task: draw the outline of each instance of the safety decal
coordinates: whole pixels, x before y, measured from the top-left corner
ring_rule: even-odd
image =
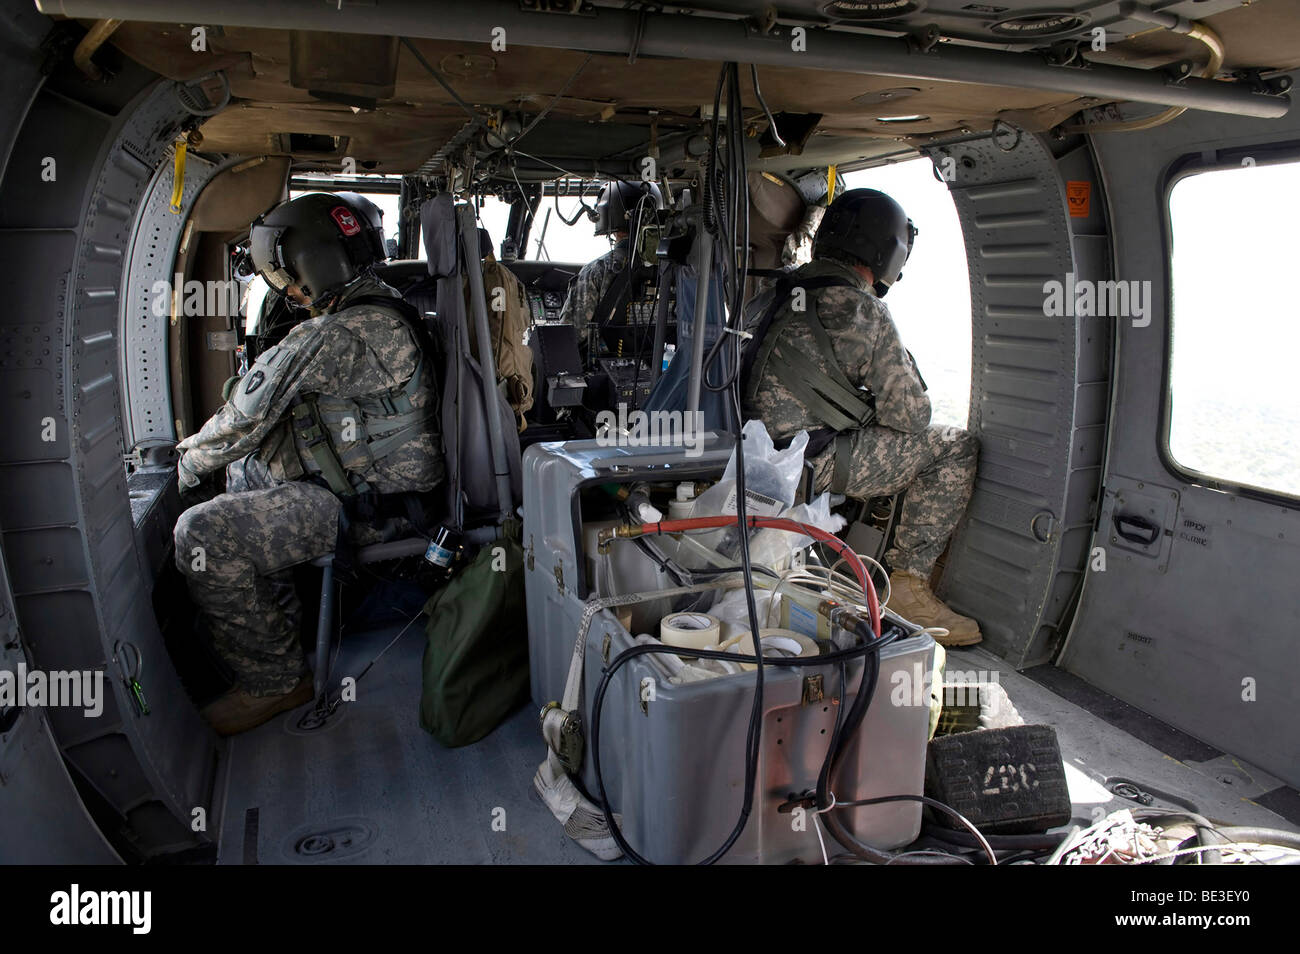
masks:
[[[1087,181],[1068,181],[1066,185],[1067,199],[1070,217],[1088,217],[1090,213],[1090,201],[1091,183]]]

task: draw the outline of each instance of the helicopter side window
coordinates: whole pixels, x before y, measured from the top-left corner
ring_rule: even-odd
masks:
[[[1300,216],[1300,161],[1266,163],[1248,156],[1240,164],[1192,174],[1176,181],[1168,197],[1171,228],[1171,356],[1169,364],[1170,413],[1166,440],[1171,460],[1193,474],[1300,497],[1300,380],[1294,358],[1300,351],[1300,323],[1297,319],[1294,288],[1294,227]]]

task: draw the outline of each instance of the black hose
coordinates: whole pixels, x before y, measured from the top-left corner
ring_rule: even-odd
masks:
[[[1269,844],[1300,850],[1300,834],[1283,830],[1250,826],[1219,826],[1215,830],[1233,841]]]
[[[639,864],[652,863],[633,849],[627,842],[615,820],[605,784],[600,754],[600,735],[604,700],[614,676],[624,665],[637,657],[654,653],[682,654],[681,647],[643,644],[630,647],[614,658],[604,670],[593,695],[591,721],[591,751],[600,805],[612,837],[629,859]],[[783,668],[797,668],[832,665],[864,657],[878,659],[879,651],[898,637],[896,631],[871,643],[814,657],[773,657],[763,659],[764,666]],[[712,864],[730,849],[741,832],[752,808],[753,789],[747,785],[745,796],[748,801],[740,819],[723,846],[699,863]],[[758,664],[757,656],[724,651],[691,649],[691,655],[695,657]],[[746,767],[748,780],[750,769],[756,770],[756,760],[749,760]],[[763,667],[756,667],[755,672],[760,673]],[[893,857],[884,855],[884,862]]]
[[[1215,827],[1206,817],[1191,811],[1174,813],[1161,811],[1134,811],[1134,818],[1140,820],[1160,820],[1166,822],[1184,821],[1195,826],[1197,846],[1205,847],[1209,844],[1204,837],[1204,833],[1208,832],[1224,841],[1230,840],[1223,836],[1221,830]],[[1221,854],[1216,850],[1209,850],[1198,854],[1198,860],[1205,864],[1222,864]]]

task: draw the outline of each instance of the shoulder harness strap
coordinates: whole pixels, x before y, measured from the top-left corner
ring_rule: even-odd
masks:
[[[874,409],[861,390],[853,386],[840,368],[830,338],[817,315],[815,298],[809,301],[807,309],[802,315],[826,364],[825,370],[795,348],[782,346],[781,338],[787,326],[797,315],[792,311],[776,319],[777,314],[796,288],[811,290],[829,287],[850,287],[852,283],[844,279],[829,276],[797,282],[787,276],[778,280],[773,298],[754,332],[754,345],[742,367],[744,399],[747,406],[752,407],[763,375],[769,362],[775,362],[773,370],[780,374],[785,387],[828,426],[837,432],[867,425],[874,417]]]

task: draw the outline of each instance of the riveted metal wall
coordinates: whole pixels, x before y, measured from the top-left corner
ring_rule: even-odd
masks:
[[[139,203],[185,116],[171,86],[129,62],[106,83],[90,84],[65,63],[48,76],[30,104],[0,182],[0,249],[14,279],[0,327],[0,409],[8,425],[0,431],[0,528],[22,643],[33,664],[43,670],[104,670],[107,695],[102,716],[87,720],[79,710],[48,709],[49,724],[63,756],[106,813],[99,817],[118,849],[142,859],[205,846],[212,838],[191,823],[211,811],[216,739],[198,717],[171,664],[150,605],[151,582],[142,573],[125,481],[119,348],[123,270]],[[141,678],[152,712],[145,716],[132,709],[113,657],[122,643],[134,645],[145,662]]]
[[[1077,249],[1056,157],[1041,137],[1005,130],[997,138],[947,147],[930,155],[947,177],[966,241],[972,305],[972,392],[969,428],[982,444],[974,495],[953,540],[939,593],[956,609],[980,620],[986,647],[1021,668],[1050,658],[1084,565],[1099,472],[1107,395],[1106,334],[1091,320],[1047,314],[1045,283],[1067,281],[1067,275],[1095,278],[1106,262],[1094,249]]]
[[[174,284],[173,264],[193,202],[222,166],[194,154],[187,156],[179,212],[170,210],[175,176],[174,145],[167,150],[150,184],[132,230],[134,237],[126,264],[127,288],[122,300],[122,381],[131,383],[124,393],[125,444],[128,449],[143,443],[171,442],[177,440],[169,386],[166,321],[172,305],[169,294],[160,301],[157,283],[164,282],[169,292]]]

